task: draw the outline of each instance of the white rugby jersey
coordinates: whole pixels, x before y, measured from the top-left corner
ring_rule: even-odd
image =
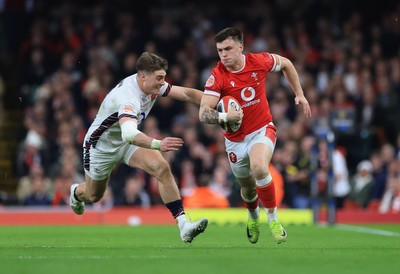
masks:
[[[129,117],[136,118],[138,125],[147,117],[155,102],[158,96],[167,96],[172,86],[166,82],[163,85],[160,90],[159,95],[148,95],[143,92],[138,85],[137,80],[137,74],[134,74],[125,78],[108,93],[101,105],[95,119],[89,128],[85,137],[84,148],[85,152],[91,146],[106,152],[113,152],[122,145],[126,144],[121,135],[121,129],[119,123],[119,119],[123,117]]]

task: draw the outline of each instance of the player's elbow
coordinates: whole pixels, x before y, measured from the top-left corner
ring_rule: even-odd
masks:
[[[125,122],[121,125],[121,136],[123,140],[124,141],[132,144],[133,143],[135,138],[140,132],[137,128],[137,126],[136,122],[130,120]]]
[[[293,64],[289,59],[285,57],[281,57],[281,70],[285,72],[286,70],[286,72],[290,70],[294,70],[295,68]]]

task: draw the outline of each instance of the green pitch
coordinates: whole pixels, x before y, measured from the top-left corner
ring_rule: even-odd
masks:
[[[329,227],[298,225],[285,226],[289,236],[287,243],[276,245],[264,224],[259,242],[255,245],[248,243],[245,233],[245,225],[220,225],[212,224],[191,244],[184,244],[180,240],[177,226],[52,226],[18,227],[0,227],[0,273],[21,274],[46,274],[81,273],[85,274],[164,273],[210,274],[257,273],[322,273],[326,274],[361,273],[398,273],[400,266],[400,225],[376,226],[341,226]]]

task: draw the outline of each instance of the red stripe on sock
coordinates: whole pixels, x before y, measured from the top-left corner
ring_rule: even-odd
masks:
[[[254,210],[258,207],[259,201],[259,199],[258,196],[256,200],[252,202],[248,202],[244,201],[244,207],[248,209],[249,210]]]
[[[260,200],[264,208],[272,208],[276,207],[275,187],[273,181],[271,181],[267,186],[263,186],[263,187],[256,186],[256,190],[258,194]]]

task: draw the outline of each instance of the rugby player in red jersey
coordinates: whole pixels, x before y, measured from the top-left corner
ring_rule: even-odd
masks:
[[[220,60],[213,69],[205,85],[204,92],[200,106],[199,115],[200,121],[209,124],[217,124],[223,122],[236,123],[241,122],[241,126],[236,132],[224,132],[226,150],[232,171],[241,187],[241,195],[249,215],[247,227],[247,236],[249,241],[254,244],[258,241],[260,232],[259,201],[266,210],[269,226],[275,240],[278,244],[287,240],[287,234],[278,219],[276,203],[274,182],[268,169],[273,153],[276,141],[276,129],[274,125],[266,95],[265,81],[268,73],[282,71],[295,94],[294,100],[296,105],[301,104],[305,117],[311,117],[311,110],[308,102],[304,95],[297,72],[291,61],[284,57],[266,52],[244,54],[243,34],[239,29],[230,27],[222,30],[214,38]],[[232,96],[238,101],[241,107],[237,112],[233,107],[226,113],[221,113],[214,109],[221,98],[227,95]]]

